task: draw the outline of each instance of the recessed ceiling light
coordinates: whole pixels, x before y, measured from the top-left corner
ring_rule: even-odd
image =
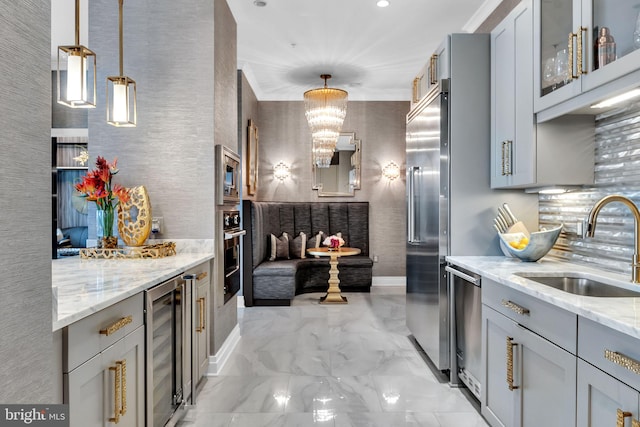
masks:
[[[387,0],[378,0],[377,5],[379,7],[383,8],[389,6],[390,2]]]
[[[263,0],[254,0],[254,5],[259,7],[263,7],[267,5],[267,2]]]

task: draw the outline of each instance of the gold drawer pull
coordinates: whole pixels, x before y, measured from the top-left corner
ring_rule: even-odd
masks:
[[[100,330],[100,334],[102,334],[108,336],[114,333],[123,327],[131,323],[132,323],[132,316],[130,315],[125,317],[124,317],[119,320],[106,328]]]
[[[117,363],[115,367],[109,367],[109,371],[115,371],[114,382],[114,417],[108,419],[108,421],[116,424],[119,423],[121,410],[120,407],[121,385],[121,365]]]
[[[196,278],[197,281],[201,280],[207,277],[208,273],[206,272],[207,271],[203,272],[197,275]]]
[[[199,306],[199,325],[196,329],[196,332],[201,332],[205,330],[205,323],[204,319],[205,313],[204,314],[205,308],[205,297],[200,297],[202,298],[198,298],[197,302]]]
[[[620,353],[605,349],[604,354],[605,359],[606,359],[620,366],[621,366],[634,373],[640,375],[640,362],[637,361]]]
[[[502,306],[503,306],[521,315],[526,315],[530,314],[530,313],[529,309],[523,307],[509,300],[502,300],[501,302]]]
[[[520,387],[514,385],[513,372],[513,347],[518,345],[517,343],[513,343],[513,337],[507,337],[506,340],[507,367],[507,373],[506,378],[509,390],[512,391]]]
[[[618,408],[617,410],[617,414],[616,427],[624,427],[625,422],[624,419],[632,416],[632,412],[622,411],[622,410]]]
[[[121,415],[125,415],[127,410],[127,389],[126,374],[127,376],[126,359],[121,361],[117,361],[115,365],[121,365],[121,404],[122,402],[121,409]]]

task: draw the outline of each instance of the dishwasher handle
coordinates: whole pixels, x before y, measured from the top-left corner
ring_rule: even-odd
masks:
[[[449,266],[445,266],[445,270],[453,275],[463,279],[464,280],[471,283],[476,286],[480,287],[480,280],[461,271]]]

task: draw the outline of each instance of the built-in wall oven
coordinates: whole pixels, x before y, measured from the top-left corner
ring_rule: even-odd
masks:
[[[186,281],[178,276],[150,289],[145,292],[146,315],[147,399],[146,407],[147,415],[147,426],[152,427],[174,426],[183,414],[185,403],[185,396],[183,372],[186,340],[185,321],[186,317],[185,290]]]
[[[240,237],[246,234],[246,230],[241,230],[240,212],[236,210],[223,211],[224,250],[224,304],[240,290],[240,259],[241,255],[240,246]]]

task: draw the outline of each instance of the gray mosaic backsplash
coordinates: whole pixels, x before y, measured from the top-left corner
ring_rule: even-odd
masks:
[[[604,269],[630,274],[631,269],[630,265],[634,249],[634,218],[628,208],[620,203],[612,203],[603,208],[598,217],[595,237],[584,239],[576,234],[576,224],[586,218],[591,208],[597,200],[609,194],[620,194],[630,198],[636,205],[640,205],[640,102],[597,116],[596,122],[595,182],[592,188],[560,195],[539,195],[540,226],[547,226],[562,222],[565,226],[565,230],[551,253],[553,257],[592,264]]]

